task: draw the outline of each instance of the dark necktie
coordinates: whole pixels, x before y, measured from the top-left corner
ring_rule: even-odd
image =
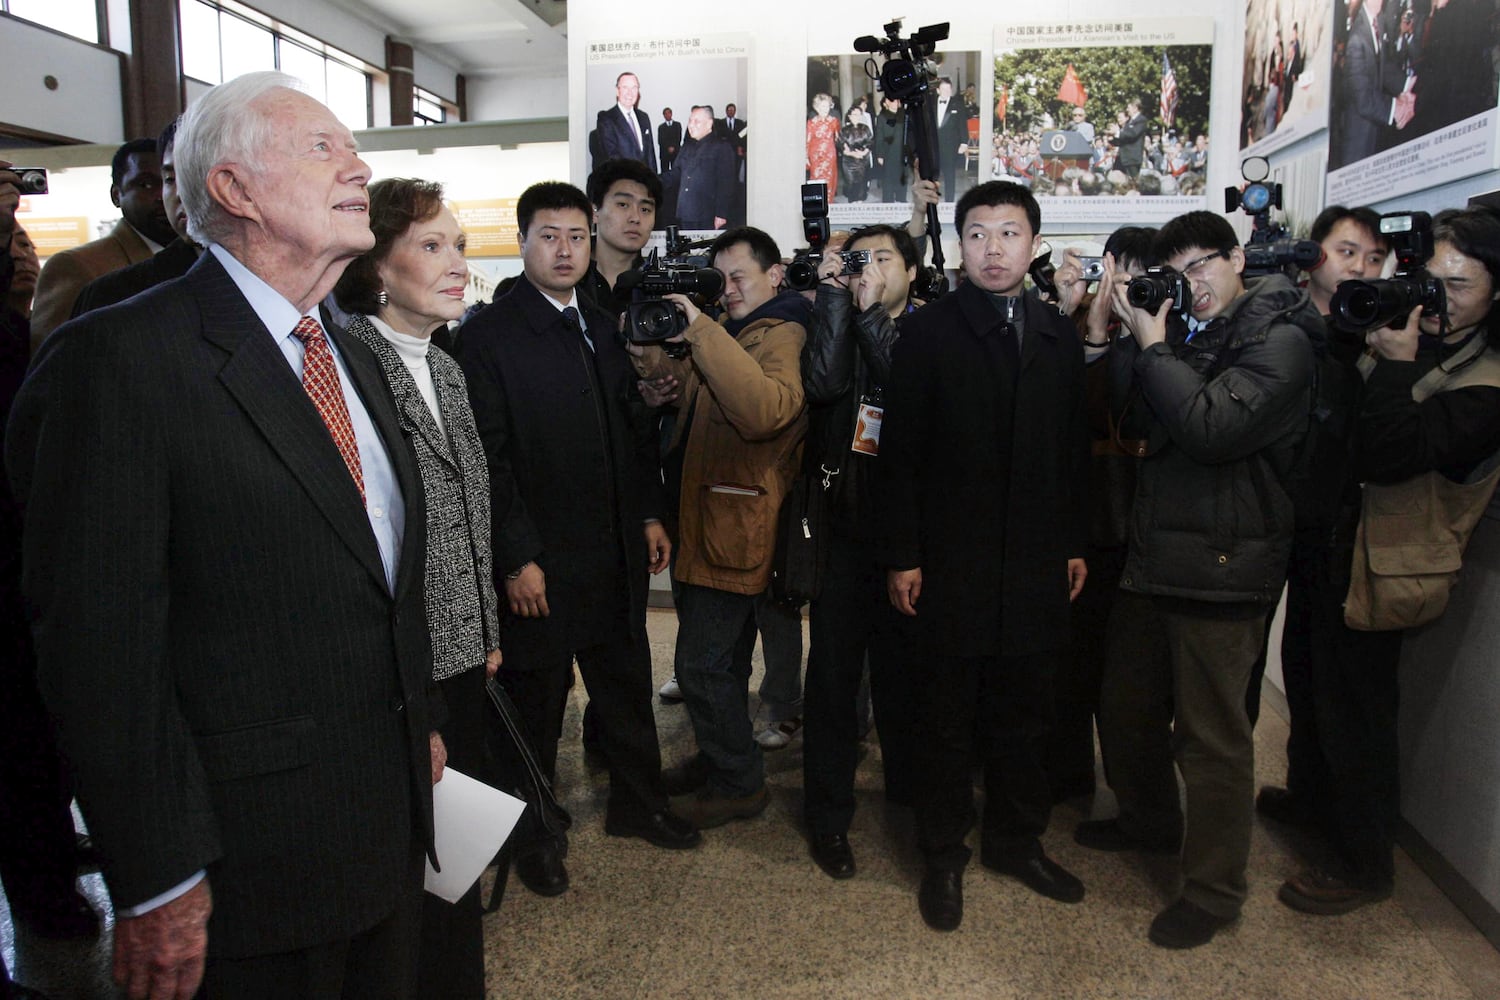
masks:
[[[309,317],[303,316],[292,332],[304,345],[303,386],[325,424],[359,491],[362,503],[366,500],[359,450],[336,365],[321,325]]]
[[[588,349],[592,352],[593,346],[583,329],[579,312],[574,306],[567,306],[562,312],[565,323],[572,332],[576,334]]]

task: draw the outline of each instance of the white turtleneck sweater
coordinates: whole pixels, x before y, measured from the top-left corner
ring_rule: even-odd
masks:
[[[371,323],[396,351],[411,374],[439,429],[446,433],[428,360],[428,353],[431,343],[430,339],[399,333],[378,317],[373,315],[368,317]]]

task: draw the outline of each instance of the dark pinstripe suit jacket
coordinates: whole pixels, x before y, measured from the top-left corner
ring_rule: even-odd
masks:
[[[50,338],[17,399],[7,434],[7,465],[26,508],[24,590],[33,610],[41,686],[77,770],[80,800],[104,856],[103,872],[118,905],[136,905],[206,867],[214,895],[209,953],[232,957],[279,952],[350,936],[387,914],[410,877],[413,838],[431,844],[429,655],[422,596],[425,511],[415,465],[375,359],[363,345],[331,329],[357,389],[389,449],[407,508],[396,595],[391,595],[361,499],[322,421],[273,340],[215,257],[206,253],[185,277],[67,324]]]
[[[434,345],[429,349],[428,362],[444,427],[439,428],[403,359],[367,318],[357,314],[351,317],[347,331],[370,347],[382,369],[393,396],[402,428],[411,438],[426,495],[428,536],[426,576],[427,616],[433,651],[434,679],[442,680],[483,664],[488,651],[499,646],[496,595],[492,579],[491,533],[488,466],[469,403],[464,376],[456,361]]]

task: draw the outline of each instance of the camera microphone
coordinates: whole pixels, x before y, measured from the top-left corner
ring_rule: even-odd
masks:
[[[884,42],[872,35],[860,36],[854,40],[853,44],[855,51],[865,53],[881,52],[884,48]]]

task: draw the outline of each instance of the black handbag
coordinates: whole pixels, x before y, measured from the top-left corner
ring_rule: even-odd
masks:
[[[772,567],[771,590],[773,599],[794,609],[818,598],[828,559],[829,508],[832,485],[840,470],[823,461],[816,471],[806,470],[795,479],[779,513],[777,543]]]
[[[531,830],[541,836],[562,838],[571,827],[573,818],[557,800],[532,748],[518,710],[503,687],[491,677],[486,683],[487,695],[500,724],[489,728],[487,736],[491,752],[496,761],[502,789],[525,801],[528,806],[496,858],[497,877],[485,912],[493,912],[499,908],[504,894],[516,842],[523,824],[531,824]]]

